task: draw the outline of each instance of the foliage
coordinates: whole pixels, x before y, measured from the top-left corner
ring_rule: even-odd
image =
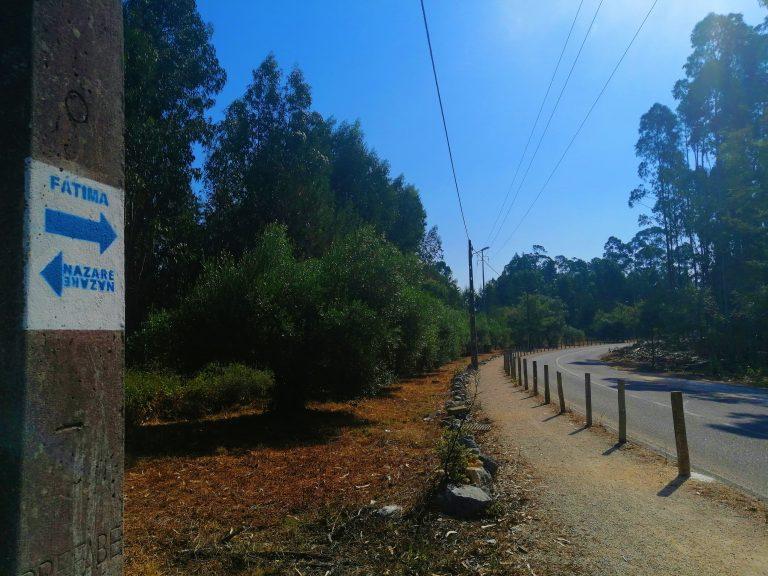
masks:
[[[369,226],[336,241],[321,258],[297,259],[285,226],[269,225],[255,246],[240,258],[222,257],[209,263],[194,286],[177,308],[153,314],[140,332],[131,339],[129,349],[136,364],[168,366],[189,374],[208,362],[239,362],[272,368],[277,380],[273,398],[277,407],[289,410],[301,406],[312,396],[348,397],[373,392],[397,374],[429,369],[461,353],[467,340],[465,316],[433,296],[421,286],[424,264],[414,255],[404,254]]]
[[[443,480],[448,483],[462,483],[465,481],[466,471],[470,461],[471,451],[461,443],[461,439],[465,432],[460,430],[445,430],[438,444],[438,454],[444,474]]]
[[[656,102],[641,118],[636,148],[640,185],[629,193],[629,205],[648,208],[639,219],[640,231],[626,243],[612,236],[605,245],[604,256],[588,262],[561,257],[551,258],[538,246],[531,253],[515,255],[498,278],[488,284],[483,304],[495,309],[510,308],[509,320],[515,342],[538,344],[552,337],[566,324],[604,338],[623,338],[633,335],[691,349],[691,353],[705,358],[714,369],[739,366],[756,368],[768,366],[768,311],[765,287],[768,283],[768,237],[765,232],[768,197],[768,23],[750,27],[739,14],[709,15],[696,25],[691,36],[692,51],[684,67],[685,77],[673,86],[676,110]],[[540,300],[530,307],[531,295],[551,301]],[[560,302],[564,315],[554,313]],[[547,336],[547,324],[553,328]]]
[[[225,76],[211,43],[211,30],[200,18],[194,0],[123,0],[125,61],[126,287],[127,322],[129,331],[136,328],[152,307],[172,304],[198,272],[201,253],[200,209],[191,184],[201,173],[193,167],[193,146],[209,141],[213,129],[206,114],[213,104],[215,95],[223,88]]]
[[[253,369],[241,364],[222,365],[212,364],[203,368],[194,378],[188,379],[169,372],[160,372],[129,370],[126,375],[125,396],[126,421],[131,427],[151,419],[171,419],[199,417],[203,415],[216,413],[231,408],[250,405],[258,401],[268,398],[273,385],[272,375],[268,372]]]
[[[273,55],[269,55],[253,73],[252,81],[243,95],[227,108],[224,119],[216,126],[214,140],[205,167],[206,184],[210,192],[206,209],[206,224],[212,252],[227,251],[237,256],[251,248],[266,225],[277,222],[285,225],[301,256],[318,256],[328,249],[335,239],[366,225],[371,225],[404,252],[414,252],[424,244],[426,215],[416,189],[401,177],[391,178],[388,165],[366,146],[360,123],[337,125],[333,119],[325,119],[311,108],[311,91],[300,70],[295,69],[285,76]]]
[[[599,338],[606,340],[623,340],[628,339],[636,335],[639,319],[638,308],[619,303],[612,309],[608,311],[598,311],[593,322],[592,329],[593,334]]]
[[[391,176],[389,165],[367,145],[360,123],[338,123],[312,109],[311,89],[298,68],[285,74],[271,54],[255,69],[244,94],[229,104],[222,120],[214,125],[206,115],[226,79],[211,43],[211,29],[201,19],[193,0],[124,0],[126,79],[126,247],[128,364],[148,370],[132,377],[136,411],[148,410],[178,389],[190,390],[190,376],[212,363],[233,363],[269,367],[277,377],[271,398],[277,407],[296,408],[313,395],[352,396],[377,390],[398,374],[429,369],[467,350],[469,340],[460,292],[444,259],[436,227],[426,232],[426,215],[417,190],[401,176]],[[195,147],[207,153],[203,171],[193,167]],[[196,181],[204,184],[200,201],[191,188]]]

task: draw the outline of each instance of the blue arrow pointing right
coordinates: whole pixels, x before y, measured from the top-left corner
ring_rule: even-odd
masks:
[[[102,212],[99,221],[94,221],[75,215],[47,208],[45,212],[45,231],[49,233],[63,236],[73,239],[93,242],[99,244],[101,254],[105,252],[117,237],[116,233]]]

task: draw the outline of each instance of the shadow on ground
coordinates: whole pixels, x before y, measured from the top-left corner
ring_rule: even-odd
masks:
[[[258,446],[281,448],[325,443],[338,436],[342,429],[360,427],[369,424],[368,420],[360,418],[351,412],[344,410],[310,410],[290,416],[280,415],[269,412],[239,415],[226,418],[143,425],[127,433],[126,448],[129,457],[137,457],[167,455],[205,455],[214,453],[219,449],[246,449]]]
[[[690,478],[686,476],[677,476],[658,492],[656,496],[665,497],[669,497]]]

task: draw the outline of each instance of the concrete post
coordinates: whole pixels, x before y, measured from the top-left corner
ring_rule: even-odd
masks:
[[[549,374],[549,370],[548,365],[544,365],[544,400],[545,404],[550,404],[550,393]]]
[[[562,374],[558,370],[557,375],[557,388],[559,403],[559,410],[560,414],[565,413],[566,409],[562,381]]]
[[[538,396],[538,377],[537,362],[535,359],[532,364],[533,378],[533,394],[534,396]]]
[[[677,454],[677,459],[679,475],[686,477],[691,475],[690,461],[688,448],[682,392],[675,391],[671,393],[671,402]]]
[[[123,461],[124,297],[123,50],[122,9],[120,0],[23,0],[3,3],[0,42],[5,66],[0,73],[3,138],[0,159],[0,385],[0,575],[7,576],[121,575],[123,570]]]
[[[591,373],[585,373],[585,396],[586,418],[586,427],[591,427],[593,423],[592,412],[591,384]]]
[[[618,406],[619,428],[619,443],[625,443],[627,439],[626,428],[627,424],[626,419],[626,409],[625,388],[625,384],[624,380],[618,380]]]
[[[529,389],[528,378],[528,367],[527,358],[526,358],[524,359],[523,360],[523,372],[524,376],[523,385],[524,389],[527,390]]]

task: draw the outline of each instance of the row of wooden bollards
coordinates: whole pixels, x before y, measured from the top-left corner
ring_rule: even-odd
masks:
[[[682,392],[674,390],[671,394],[671,401],[677,458],[679,476],[690,476],[691,472],[684,413]],[[503,355],[504,363],[504,372],[517,385],[521,385],[525,391],[529,389],[528,359],[521,352],[506,350]],[[627,442],[626,382],[620,379],[617,386],[618,398],[618,443],[623,444]],[[585,428],[591,427],[593,423],[591,388],[591,373],[585,373],[584,378],[585,408],[586,415]],[[561,371],[556,371],[556,377],[559,414],[566,413]],[[544,364],[544,404],[551,404],[549,366]],[[539,396],[538,377],[538,361],[532,360],[532,396]]]

